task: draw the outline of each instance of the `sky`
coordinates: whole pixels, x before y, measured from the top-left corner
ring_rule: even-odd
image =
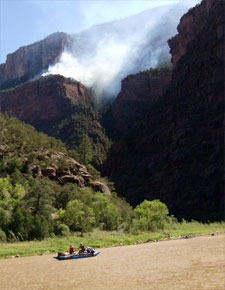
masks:
[[[0,0],[0,63],[6,62],[6,55],[13,52],[20,47],[41,40],[50,34],[58,31],[70,33],[76,33],[88,28],[96,24],[124,18],[130,15],[139,13],[144,10],[159,6],[177,3],[180,1],[190,2],[190,7],[195,5],[197,0]]]

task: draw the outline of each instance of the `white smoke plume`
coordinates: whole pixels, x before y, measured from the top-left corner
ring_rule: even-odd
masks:
[[[50,66],[47,74],[60,74],[66,77],[71,77],[81,82],[88,87],[94,87],[96,94],[102,94],[104,88],[108,86],[111,83],[115,76],[119,74],[121,69],[125,63],[126,57],[129,53],[129,46],[125,43],[119,43],[115,41],[113,37],[101,40],[98,44],[96,51],[94,55],[87,55],[84,57],[75,57],[72,53],[68,51],[64,51],[60,59],[60,62],[53,66]]]
[[[129,74],[152,67],[156,67],[163,63],[170,60],[169,49],[166,41],[172,36],[176,34],[176,29],[180,18],[187,10],[194,1],[188,2],[189,1],[171,6],[165,6],[148,10],[136,15],[120,20],[94,26],[89,29],[78,34],[73,34],[73,47],[64,51],[61,56],[59,63],[49,67],[48,72],[44,74],[60,74],[66,77],[70,77],[81,82],[88,87],[92,87],[97,97],[115,97],[120,89],[120,81]]]

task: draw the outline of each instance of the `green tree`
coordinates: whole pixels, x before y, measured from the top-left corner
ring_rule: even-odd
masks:
[[[30,238],[31,240],[36,239],[40,240],[44,239],[44,238],[49,236],[52,231],[53,233],[53,229],[51,225],[46,219],[46,218],[40,215],[36,215],[34,216],[33,217],[32,224],[32,228],[30,234]]]
[[[2,231],[0,227],[0,242],[6,242],[7,238],[5,233],[3,230]]]
[[[31,179],[30,182],[30,188],[28,193],[26,197],[27,204],[32,211],[34,215],[46,213],[49,215],[51,214],[51,210],[50,210],[49,206],[52,207],[52,211],[53,209],[53,205],[54,197],[55,193],[52,187],[52,182],[47,178],[43,178],[39,179]],[[47,213],[45,210],[46,206],[48,208]]]
[[[8,178],[0,178],[0,206],[6,210],[10,210],[12,209],[12,205],[11,194],[13,187]]]
[[[1,207],[0,208],[0,229],[7,230],[7,227],[10,221],[10,215],[9,211],[6,210]]]
[[[79,161],[83,164],[87,166],[92,160],[93,158],[93,154],[92,143],[90,139],[86,134],[82,135],[79,147],[78,146],[77,152],[79,157]]]
[[[144,200],[143,202],[134,209],[134,216],[133,225],[141,230],[151,230],[153,231],[159,229],[163,229],[168,217],[168,209],[166,205],[159,200],[147,201],[149,200]]]
[[[88,172],[91,174],[94,179],[99,179],[101,175],[99,171],[95,169],[93,165],[89,164],[88,163],[87,168]]]
[[[6,210],[12,211],[12,210],[24,196],[25,195],[25,191],[22,185],[18,184],[17,184],[14,186],[10,183],[9,178],[5,177],[7,178],[0,178],[0,206]]]
[[[66,209],[68,202],[76,198],[78,194],[78,188],[77,184],[67,183],[66,184],[62,186],[55,184],[53,184],[53,187],[55,196],[54,201],[54,206],[58,211],[60,208],[65,209]]]
[[[123,199],[119,198],[115,192],[112,192],[113,199],[113,203],[117,206],[119,213],[119,214],[121,217],[121,225],[119,225],[120,228],[126,231],[128,231],[130,230],[130,226],[132,221],[132,219],[134,215],[133,209],[129,203],[128,203]]]
[[[118,208],[110,199],[108,195],[103,193],[97,192],[94,197],[93,207],[97,224],[99,227],[100,225],[106,230],[113,230],[117,228],[121,219]]]
[[[91,230],[91,228],[94,224],[95,222],[94,213],[92,209],[79,200],[73,200],[68,203],[66,210],[60,210],[59,213],[59,218],[61,222],[65,224],[69,227],[71,231],[79,231],[83,232]]]
[[[15,184],[15,186],[14,186],[10,183],[9,178],[0,178],[0,228],[8,235],[10,232],[10,227],[12,223],[12,219],[14,209],[19,205],[21,201],[25,194],[25,191],[21,184]],[[13,231],[12,234],[14,235]]]
[[[19,206],[17,207],[16,207],[12,214],[12,217],[11,221],[10,228],[19,240],[27,240],[31,239],[31,233],[33,226],[33,217],[26,208]]]

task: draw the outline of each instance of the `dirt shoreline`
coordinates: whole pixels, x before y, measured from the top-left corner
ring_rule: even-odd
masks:
[[[225,289],[225,278],[224,274],[225,264],[225,233],[216,234],[214,235],[202,235],[195,238],[170,240],[155,242],[119,247],[115,247],[100,249],[101,254],[92,258],[63,261],[54,260],[52,254],[47,255],[26,257],[26,259],[4,259],[0,260],[0,289],[7,290],[28,290],[32,289],[37,290],[55,289],[98,290],[118,290],[175,289],[205,289],[216,290]]]
[[[157,240],[149,240],[145,242],[139,242],[139,241],[133,244],[129,245],[120,244],[107,247],[104,247],[101,249],[115,247],[128,246],[140,244],[150,243],[166,241],[182,239],[188,239],[197,237],[202,236],[212,236],[216,235],[225,234],[225,231],[220,232],[216,231],[216,232],[207,233],[197,234],[189,234],[182,236],[176,236],[172,237],[164,238]],[[0,261],[2,259],[7,259],[22,258],[36,256],[46,255],[52,254],[48,251],[44,253],[28,254],[24,255],[8,256],[4,257],[0,257]],[[168,236],[166,233],[164,234]]]

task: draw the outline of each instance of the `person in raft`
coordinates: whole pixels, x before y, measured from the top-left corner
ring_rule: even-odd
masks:
[[[92,257],[94,255],[95,251],[93,248],[89,247],[87,249],[87,253],[90,253]]]
[[[70,245],[69,249],[69,253],[72,254],[74,253],[74,246]]]
[[[79,249],[79,254],[81,254],[85,252],[85,248],[83,244],[81,243],[78,249]]]

